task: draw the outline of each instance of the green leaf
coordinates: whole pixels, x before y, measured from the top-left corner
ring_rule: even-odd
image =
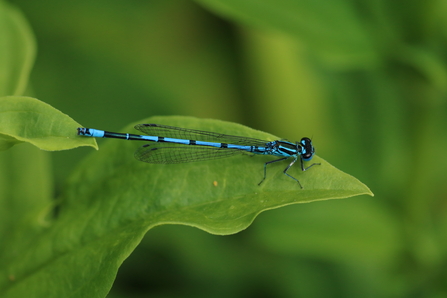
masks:
[[[81,146],[90,146],[97,148],[95,140],[91,139],[79,138],[76,132],[76,128],[82,126],[71,118],[47,104],[34,98],[26,97],[17,97],[10,96],[6,97],[0,97],[0,150],[5,150],[17,143],[26,142],[30,143],[41,149],[50,151],[71,149]]]
[[[21,12],[16,9],[5,1],[0,1],[0,96],[13,95],[22,95],[27,86],[29,74],[33,65],[36,49],[34,37],[28,24]]]
[[[95,196],[104,197],[109,204],[111,198],[117,199],[116,205],[123,201],[121,197],[130,198],[134,206],[141,204],[135,211],[141,215],[141,209],[147,210],[143,217],[156,217],[161,221],[171,222],[175,217],[171,214],[164,214],[165,210],[181,212],[175,222],[195,226],[215,234],[226,234],[235,233],[247,227],[260,212],[290,204],[348,197],[364,194],[372,195],[371,191],[355,178],[335,168],[318,156],[308,163],[314,162],[322,163],[302,173],[298,162],[287,172],[301,181],[303,189],[292,179],[282,173],[290,161],[274,163],[267,167],[267,179],[258,187],[258,183],[262,180],[264,163],[276,157],[245,154],[229,158],[210,161],[167,165],[149,164],[135,160],[132,153],[143,144],[137,141],[129,142],[109,139],[103,150],[90,156],[69,183],[75,187],[69,201],[79,205],[79,197],[90,202]],[[157,123],[202,130],[221,132],[225,134],[245,136],[270,141],[281,138],[237,124],[214,120],[207,120],[188,117],[151,117],[143,123]],[[134,133],[133,124],[126,128],[125,132]]]
[[[331,1],[321,2],[309,0],[261,0],[257,1],[243,0],[197,0],[201,3],[215,12],[223,16],[251,26],[282,32],[299,40],[310,46],[313,51],[318,53],[329,62],[337,64],[353,66],[366,66],[375,65],[378,60],[376,49],[366,25],[362,21],[355,8],[349,1]]]
[[[304,190],[294,181],[282,173],[288,162],[280,163],[269,166],[266,180],[261,186],[257,185],[263,176],[263,164],[274,158],[267,156],[252,156],[248,154],[220,160],[193,163],[168,165],[143,163],[133,159],[133,151],[144,143],[114,139],[106,141],[102,149],[86,158],[69,181],[60,201],[59,216],[32,247],[18,254],[10,267],[0,273],[0,292],[2,297],[104,297],[112,284],[119,266],[141,240],[148,229],[161,224],[179,224],[197,227],[210,233],[224,235],[238,232],[248,227],[257,215],[262,211],[296,203],[348,197],[361,194],[372,194],[368,188],[356,179],[336,169],[317,156],[315,160],[321,164],[302,173],[299,166],[293,166],[289,172],[303,183]],[[144,120],[144,123],[158,123],[270,140],[278,139],[277,137],[237,124],[214,120],[204,120],[187,117],[155,117]],[[124,130],[130,133],[135,132],[131,125]],[[14,282],[5,282],[8,276],[14,276]]]
[[[34,245],[40,235],[48,226],[50,222],[46,216],[54,204],[53,194],[54,190],[52,169],[50,160],[49,153],[38,149],[31,145],[25,144],[10,150],[0,152],[0,233],[1,237],[0,246],[0,268],[10,268],[14,264],[13,260],[17,257],[17,252],[22,252],[27,250]],[[14,274],[0,270],[1,275],[0,279],[4,281],[10,281],[14,279]]]

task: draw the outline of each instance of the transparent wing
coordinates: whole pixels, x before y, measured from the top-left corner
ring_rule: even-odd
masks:
[[[135,158],[141,161],[149,163],[163,163],[167,164],[182,163],[217,159],[245,153],[244,151],[236,149],[232,149],[208,147],[185,145],[177,145],[169,144],[172,146],[166,146],[166,144],[148,144],[139,148],[134,154]]]
[[[226,143],[239,145],[256,146],[263,146],[270,141],[267,141],[239,136],[235,136],[205,131],[182,128],[176,127],[157,124],[139,124],[134,127],[140,131],[147,135],[173,138],[204,141],[222,143]]]

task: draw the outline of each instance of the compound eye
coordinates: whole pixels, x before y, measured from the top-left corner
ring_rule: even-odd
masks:
[[[301,139],[301,143],[304,147],[308,148],[306,147],[311,146],[311,140],[309,138],[305,137]]]
[[[306,153],[302,155],[302,157],[304,160],[308,160],[311,159],[313,154],[310,152],[306,152]]]

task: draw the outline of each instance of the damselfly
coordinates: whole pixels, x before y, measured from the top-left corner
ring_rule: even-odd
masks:
[[[246,152],[261,155],[269,155],[282,157],[280,159],[269,161],[264,164],[264,176],[259,185],[266,179],[266,173],[267,165],[273,163],[291,158],[293,159],[284,170],[283,173],[294,180],[303,188],[299,180],[288,174],[288,170],[299,158],[301,166],[301,170],[305,171],[315,165],[319,165],[319,163],[314,163],[305,168],[304,161],[309,161],[314,157],[315,150],[310,139],[305,137],[298,142],[293,143],[281,140],[271,141],[265,141],[247,137],[227,135],[213,132],[189,129],[157,124],[138,124],[134,128],[147,135],[140,135],[124,133],[118,133],[88,128],[78,128],[78,135],[92,137],[109,138],[113,138],[156,142],[158,144],[145,144],[136,151],[134,155],[136,159],[145,162],[159,164],[165,164],[182,163],[215,159],[227,157]]]

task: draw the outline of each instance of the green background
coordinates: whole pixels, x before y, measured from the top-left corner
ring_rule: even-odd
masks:
[[[310,1],[212,1],[52,1],[11,0],[23,13],[34,32],[38,48],[28,93],[65,112],[84,126],[116,131],[132,122],[154,115],[184,115],[233,121],[292,140],[307,136],[312,138],[319,156],[367,184],[376,195],[288,206],[261,214],[248,229],[232,236],[215,236],[190,227],[164,225],[153,229],[121,267],[109,297],[447,297],[447,193],[446,178],[447,76],[446,67],[447,7],[438,1],[333,1],[329,3]],[[54,172],[54,191],[56,196],[64,190],[64,184],[73,169],[93,149],[80,148],[75,150],[48,153]]]

